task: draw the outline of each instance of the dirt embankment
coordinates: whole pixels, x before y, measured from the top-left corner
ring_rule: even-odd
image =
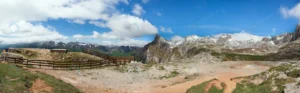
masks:
[[[36,93],[49,92],[51,93],[52,91],[52,87],[49,86],[45,83],[46,82],[40,79],[36,79],[33,83],[31,89],[30,87],[30,92]]]

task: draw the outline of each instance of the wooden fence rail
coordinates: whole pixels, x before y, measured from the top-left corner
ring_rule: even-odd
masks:
[[[125,60],[124,61],[112,62],[108,60],[86,60],[78,61],[80,60],[72,61],[62,61],[44,60],[32,60],[20,58],[10,57],[0,57],[0,61],[1,60],[9,63],[22,65],[28,67],[48,68],[57,69],[89,69],[102,67],[107,66],[113,66],[124,65],[129,62]]]

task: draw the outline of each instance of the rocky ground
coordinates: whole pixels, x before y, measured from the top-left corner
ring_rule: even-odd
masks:
[[[262,91],[265,93],[298,93],[300,89],[300,74],[299,76],[300,70],[300,66],[298,63],[282,62],[279,66],[273,67],[266,71],[262,73],[255,75],[248,76],[244,77],[233,78],[232,80],[234,81],[238,81],[237,87],[235,91],[232,93],[239,93],[243,91],[245,93],[256,93]]]
[[[198,61],[195,59],[191,60],[185,59],[181,63],[177,62],[171,62],[160,64],[142,64],[137,62],[133,62],[125,66],[115,67],[107,67],[98,69],[82,70],[74,70],[70,71],[62,70],[54,70],[36,69],[36,70],[47,73],[73,85],[77,87],[81,90],[87,93],[151,93],[185,93],[188,88],[195,85],[200,84],[205,81],[210,80],[215,78],[223,82],[229,86],[226,93],[230,93],[234,89],[235,85],[230,79],[231,78],[256,74],[267,70],[270,66],[271,62],[256,62],[252,61],[246,62],[247,61],[225,62],[216,61],[212,62],[204,62],[203,63],[204,59],[199,58]]]
[[[43,72],[50,75],[62,80],[75,86],[85,93],[184,93],[191,87],[202,83],[209,80],[216,79],[215,83],[211,84],[214,85],[223,83],[227,85],[224,88],[224,93],[231,93],[235,88],[237,82],[230,79],[232,78],[257,74],[267,70],[272,66],[276,65],[277,62],[259,61],[223,61],[213,56],[208,53],[202,52],[192,57],[169,62],[159,63],[151,63],[143,64],[140,62],[132,62],[129,64],[123,66],[119,66],[105,67],[96,69],[74,70],[61,70],[43,69],[29,68],[30,70]],[[32,53],[36,53],[37,55],[33,57],[40,59],[54,59],[47,56],[55,57],[55,55],[49,53],[49,51],[45,52],[46,50],[31,49]],[[85,57],[82,53],[79,57]],[[73,56],[76,58],[79,56]]]

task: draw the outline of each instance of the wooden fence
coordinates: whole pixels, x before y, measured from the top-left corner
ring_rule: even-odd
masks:
[[[1,60],[10,63],[17,64],[28,67],[42,68],[53,69],[89,69],[102,67],[107,66],[113,66],[124,65],[128,63],[130,62],[127,60],[120,61],[120,60],[116,62],[112,62],[108,60],[89,60],[65,61],[61,61],[43,60],[32,60],[20,58],[10,57],[0,57]]]

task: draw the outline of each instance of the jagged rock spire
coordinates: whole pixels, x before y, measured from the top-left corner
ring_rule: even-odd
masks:
[[[292,41],[294,41],[298,39],[299,36],[300,38],[300,24],[298,24],[294,33],[292,34],[294,34],[291,40]]]
[[[151,42],[155,44],[155,43],[162,42],[167,43],[167,40],[166,40],[158,34],[156,34],[154,40]]]

